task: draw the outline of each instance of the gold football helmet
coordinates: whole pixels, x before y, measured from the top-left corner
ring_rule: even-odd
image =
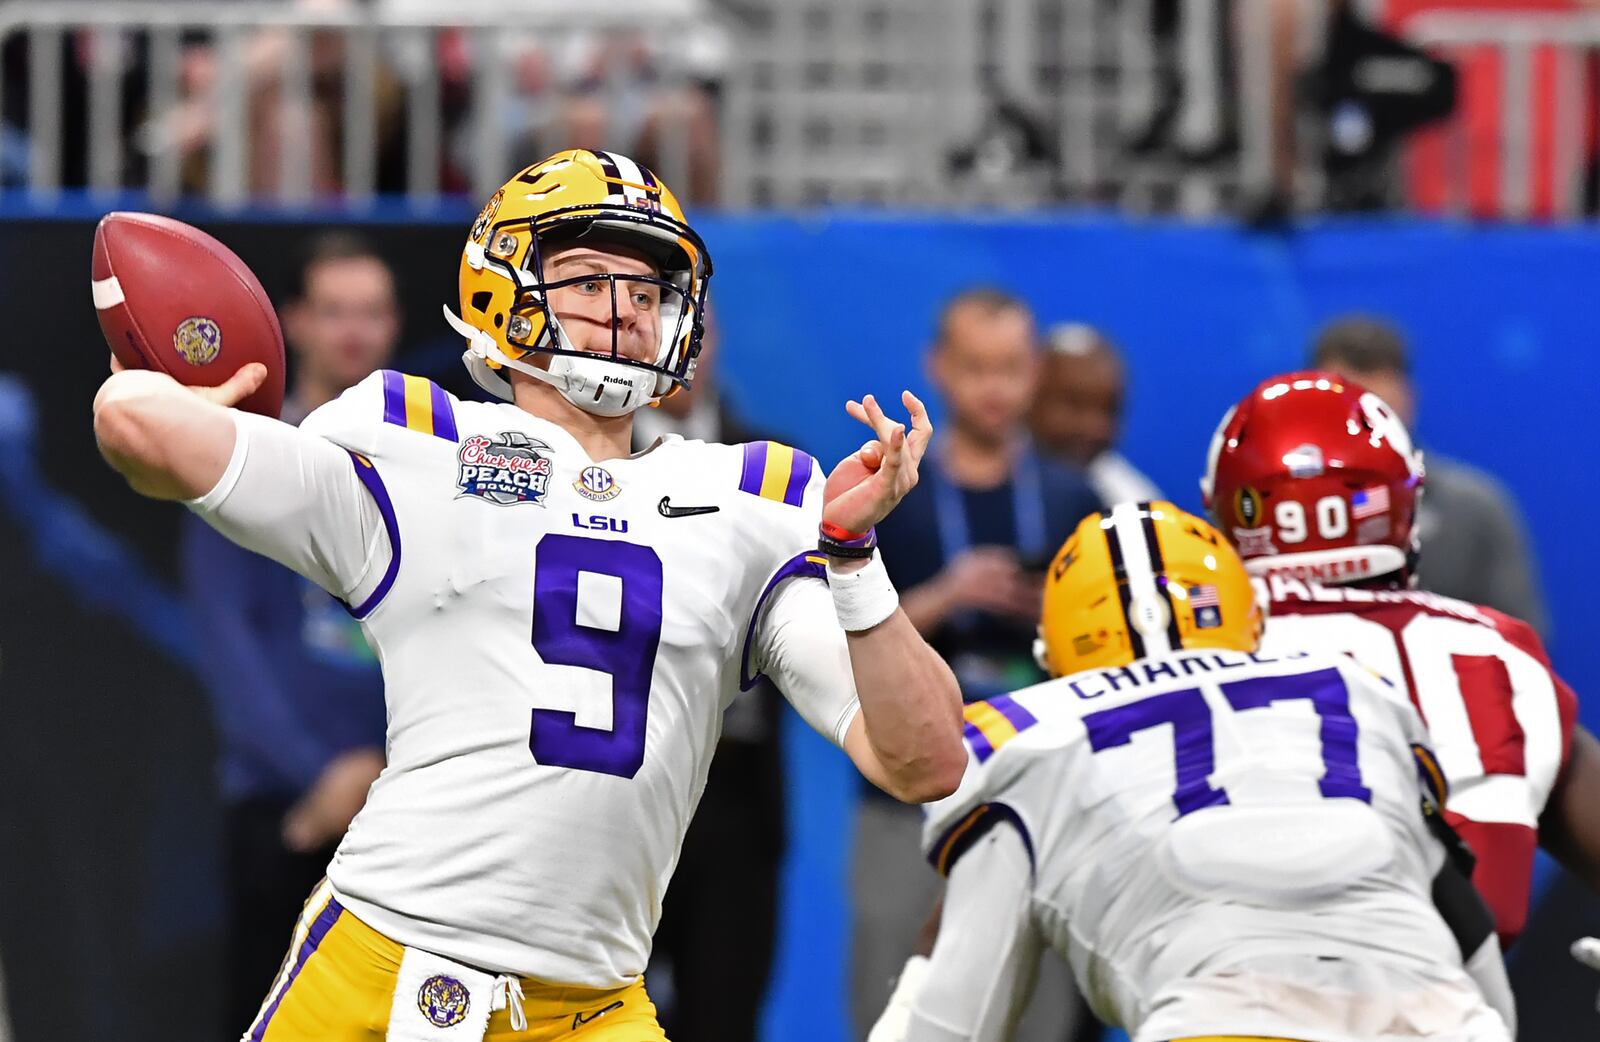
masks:
[[[513,397],[506,369],[514,369],[558,387],[573,404],[600,415],[619,415],[656,401],[690,382],[703,333],[703,312],[712,265],[702,240],[686,222],[676,198],[652,172],[618,153],[569,149],[522,170],[491,197],[473,224],[459,264],[460,318],[446,311],[449,323],[470,341],[463,360],[479,385],[506,401]],[[548,303],[548,291],[573,283],[605,282],[614,302],[632,283],[652,282],[660,291],[660,339],[655,357],[645,362],[621,354],[614,320],[610,357],[575,349]],[[659,278],[625,274],[585,275],[548,282],[542,257],[554,246],[581,240],[630,248],[648,258]]]
[[[1124,666],[1136,659],[1185,649],[1216,648],[1252,652],[1259,646],[1264,618],[1247,573],[1235,551],[1210,524],[1163,501],[1127,503],[1085,519],[1056,555],[1047,574],[1037,651],[1041,667],[1055,677],[1088,669]]]

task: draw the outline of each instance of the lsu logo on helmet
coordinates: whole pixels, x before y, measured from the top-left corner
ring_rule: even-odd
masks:
[[[1037,650],[1041,666],[1053,676],[1128,664],[1136,659],[1188,649],[1212,648],[1251,651],[1258,647],[1264,619],[1246,571],[1235,552],[1210,524],[1163,501],[1124,504],[1085,519],[1056,555],[1047,574]]]

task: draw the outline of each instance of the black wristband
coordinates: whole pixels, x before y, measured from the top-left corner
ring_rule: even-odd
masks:
[[[872,557],[876,550],[875,542],[864,545],[856,545],[838,542],[824,537],[819,537],[817,550],[827,556],[848,559],[860,559]]]

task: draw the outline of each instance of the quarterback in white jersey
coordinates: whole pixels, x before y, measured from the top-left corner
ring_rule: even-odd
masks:
[[[462,1024],[473,1037],[635,1041],[662,1038],[641,981],[661,903],[718,738],[724,708],[765,672],[812,726],[845,749],[867,777],[904,800],[946,796],[960,779],[959,700],[951,673],[903,618],[869,532],[911,485],[931,429],[914,397],[909,434],[868,399],[849,407],[877,436],[827,477],[807,454],[772,442],[725,446],[668,438],[630,456],[631,412],[688,381],[697,347],[710,259],[655,176],[618,155],[578,151],[560,154],[517,175],[475,222],[460,273],[468,368],[504,403],[464,403],[422,378],[381,371],[308,417],[299,428],[217,407],[248,391],[252,373],[197,395],[153,373],[116,373],[97,398],[96,426],[106,457],[145,493],[183,500],[225,535],[308,576],[348,604],[383,663],[388,711],[387,764],[304,914],[285,965],[247,1036],[254,1041],[407,1038]]]
[[[938,936],[929,961],[913,960],[875,1038],[921,1042],[1005,1039],[1030,990],[1037,953],[1047,944],[1064,954],[1096,1014],[1143,1042],[1243,1037],[1310,1042],[1434,1039],[1510,1042],[1506,1017],[1486,1004],[1430,894],[1450,855],[1429,824],[1444,796],[1422,722],[1404,694],[1343,655],[1301,650],[1258,654],[1262,618],[1239,558],[1206,522],[1158,502],[1123,506],[1085,520],[1050,566],[1041,631],[1041,657],[1056,680],[967,707],[968,772],[956,794],[930,807],[924,837],[930,861],[949,878]]]

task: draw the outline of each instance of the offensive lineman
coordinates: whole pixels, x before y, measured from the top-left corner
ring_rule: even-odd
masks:
[[[1265,648],[1315,646],[1343,650],[1407,691],[1428,725],[1450,792],[1445,816],[1477,857],[1472,879],[1492,910],[1501,948],[1508,948],[1522,929],[1528,911],[1534,851],[1541,844],[1596,892],[1600,887],[1600,750],[1593,735],[1575,722],[1577,698],[1551,667],[1547,654],[1531,627],[1492,609],[1412,590],[1417,553],[1416,504],[1424,489],[1423,463],[1402,422],[1378,396],[1330,372],[1308,371],[1269,377],[1226,413],[1212,441],[1202,488],[1207,507],[1271,603]]]
[[[916,1042],[1004,1039],[1027,996],[1041,945],[1062,951],[1096,1013],[1140,1042],[1240,1039],[1340,1042],[1411,1039],[1509,1042],[1509,1003],[1499,1013],[1486,1003],[1430,897],[1436,878],[1458,872],[1427,819],[1443,796],[1422,723],[1404,694],[1343,655],[1299,650],[1257,653],[1262,617],[1241,562],[1211,526],[1165,503],[1125,504],[1085,520],[1057,555],[1047,578],[1041,630],[1042,658],[1056,680],[967,707],[969,767],[958,793],[930,807],[924,838],[930,861],[949,879],[932,959],[913,959],[874,1037]],[[1497,958],[1483,967],[1500,997],[1507,994]]]
[[[870,532],[912,485],[932,431],[920,402],[906,393],[912,431],[890,421],[870,396],[846,407],[875,437],[826,477],[806,454],[772,442],[725,446],[667,438],[630,457],[631,413],[690,381],[712,263],[665,185],[624,156],[576,149],[522,170],[482,210],[462,255],[458,328],[468,339],[467,367],[504,405],[461,402],[424,379],[381,371],[293,427],[226,408],[260,384],[261,366],[246,367],[215,391],[192,391],[152,371],[114,373],[95,398],[95,427],[105,458],[142,494],[183,501],[225,535],[300,572],[349,604],[383,663],[388,703],[387,766],[307,905],[278,978],[246,1036],[252,1042],[368,1042],[439,1037],[627,1042],[663,1039],[641,979],[666,885],[704,780],[724,707],[761,672],[770,675],[811,725],[841,746],[867,778],[908,802],[944,797],[960,779],[959,698],[953,676],[902,615]]]

